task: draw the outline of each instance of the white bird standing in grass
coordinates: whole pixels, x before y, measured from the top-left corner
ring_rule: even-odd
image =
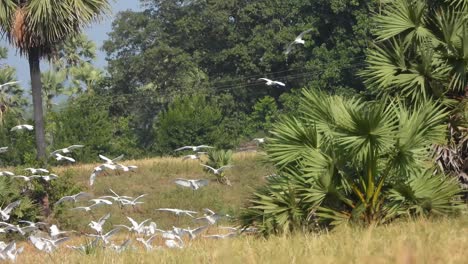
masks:
[[[175,183],[176,184],[180,186],[190,188],[195,191],[196,190],[209,184],[209,181],[204,179],[200,179],[196,180],[192,179],[185,179],[179,178],[174,181]]]
[[[276,85],[285,87],[286,86],[285,83],[277,81],[274,81],[270,79],[264,78],[260,78],[257,80],[263,80],[267,86],[276,86]]]
[[[57,205],[63,202],[72,201],[75,203],[80,199],[86,197],[90,197],[91,195],[85,192],[81,192],[74,195],[69,196],[65,196],[59,199],[55,204],[56,205]]]
[[[290,43],[287,47],[284,53],[287,55],[291,52],[294,45],[300,44],[304,45],[305,43],[305,41],[303,39],[304,35],[312,31],[313,29],[311,28],[309,29],[304,31],[299,34],[295,39],[295,40]]]
[[[31,125],[24,124],[22,125],[15,126],[9,131],[18,131],[26,129],[26,130],[31,131],[35,128]]]
[[[14,208],[15,208],[20,205],[21,201],[22,200],[18,200],[9,204],[3,209],[0,208],[0,214],[3,220],[5,221],[9,220],[10,216],[10,214]]]
[[[187,149],[191,149],[195,152],[196,152],[202,149],[207,148],[215,148],[208,145],[200,145],[198,146],[184,146],[177,149],[174,151],[179,151]]]
[[[255,138],[252,140],[257,142],[257,145],[265,143],[265,138]]]
[[[200,164],[200,165],[205,167],[212,171],[214,175],[219,175],[226,169],[233,167],[232,165],[226,165],[221,167],[217,169],[214,168],[210,166],[204,164]]]

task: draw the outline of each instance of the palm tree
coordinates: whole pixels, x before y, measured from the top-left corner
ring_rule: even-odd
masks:
[[[446,142],[435,146],[435,155],[438,159],[441,168],[458,176],[463,181],[468,185],[468,176],[465,172],[468,168],[468,107],[468,1],[464,0],[442,1],[430,1],[396,0],[387,2],[383,7],[382,14],[376,17],[375,23],[377,27],[375,31],[376,39],[375,45],[369,50],[367,60],[368,65],[362,74],[368,87],[384,96],[397,96],[419,106],[419,102],[430,98],[444,104],[449,114],[446,122],[449,129]]]
[[[95,59],[96,55],[96,44],[88,39],[86,35],[82,34],[79,34],[68,39],[62,44],[56,57],[54,60],[54,64],[58,67],[68,69],[82,65],[85,63],[91,63]]]
[[[23,90],[18,83],[12,85],[4,86],[0,91],[0,124],[3,125],[7,114],[19,117],[21,117],[22,112],[23,108],[27,105],[27,101],[23,96]],[[7,65],[0,65],[0,84],[6,83],[14,80],[16,76],[16,69]],[[5,59],[7,56],[7,48],[0,48],[0,59]]]
[[[45,129],[44,124],[41,75],[40,66],[40,60],[43,58],[51,59],[56,48],[67,39],[80,33],[83,27],[89,24],[100,17],[103,13],[109,10],[109,1],[105,0],[46,1],[42,0],[5,0],[0,2],[0,30],[4,32],[10,43],[19,49],[20,53],[28,58],[30,70],[35,124],[35,133],[37,149],[37,159],[45,161],[46,155]]]
[[[267,184],[256,191],[242,217],[244,225],[258,225],[265,234],[278,233],[289,231],[312,230],[316,224],[334,225],[346,222],[354,222],[362,224],[383,223],[404,215],[448,214],[457,211],[459,204],[456,199],[460,190],[455,180],[434,173],[434,164],[431,160],[429,146],[435,142],[443,142],[446,130],[443,121],[446,116],[445,109],[430,101],[423,102],[421,106],[411,109],[398,102],[366,102],[356,99],[348,99],[305,90],[300,105],[302,115],[298,117],[287,117],[275,125],[265,147],[270,161],[274,163],[278,171],[277,176],[269,177]]]

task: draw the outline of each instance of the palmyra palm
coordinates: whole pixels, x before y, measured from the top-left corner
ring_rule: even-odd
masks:
[[[43,58],[51,58],[53,54],[54,49],[64,42],[69,37],[76,35],[86,26],[97,19],[104,13],[109,10],[110,5],[108,0],[91,0],[57,1],[52,5],[50,1],[36,0],[3,0],[0,10],[0,32],[4,33],[11,44],[18,48],[20,54],[28,57],[30,70],[34,113],[37,154],[38,159],[42,160],[46,160],[46,148],[41,76],[40,61]]]

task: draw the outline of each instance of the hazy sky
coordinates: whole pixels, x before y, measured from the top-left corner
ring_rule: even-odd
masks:
[[[85,30],[85,32],[91,40],[95,41],[100,49],[101,48],[103,41],[107,39],[107,35],[106,33],[110,31],[112,22],[116,14],[120,11],[131,9],[134,10],[138,10],[140,7],[140,2],[137,0],[111,0],[112,6],[112,14],[105,19],[98,23],[93,25]],[[28,87],[30,82],[29,69],[28,63],[26,59],[19,56],[14,48],[10,46],[5,40],[0,40],[0,46],[5,46],[9,48],[9,56],[7,63],[17,69],[18,80],[22,82],[22,87]],[[103,52],[99,50],[97,56],[96,66],[102,67],[106,65],[105,56]],[[46,66],[42,66],[43,70]]]

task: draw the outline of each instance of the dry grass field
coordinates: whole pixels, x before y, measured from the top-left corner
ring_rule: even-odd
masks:
[[[372,228],[341,227],[328,233],[309,235],[298,234],[281,237],[271,237],[267,239],[244,235],[230,239],[218,240],[199,238],[192,241],[185,241],[185,249],[167,249],[163,247],[147,252],[133,236],[122,230],[112,241],[117,243],[133,237],[130,249],[119,254],[108,249],[97,249],[95,253],[86,255],[62,246],[50,255],[38,251],[28,242],[20,242],[25,248],[25,252],[18,256],[18,263],[242,263],[452,263],[468,263],[468,214],[452,219],[441,219],[405,221]],[[97,164],[79,165],[55,168],[54,172],[63,177],[69,177],[86,191],[97,197],[110,194],[109,187],[121,195],[137,196],[144,193],[148,195],[142,199],[145,203],[135,208],[129,207],[122,209],[115,205],[99,207],[92,215],[85,212],[69,210],[73,205],[66,205],[54,209],[63,211],[60,217],[51,217],[50,222],[58,224],[61,229],[68,230],[72,229],[78,232],[64,245],[80,245],[84,240],[82,234],[93,232],[87,225],[94,217],[98,218],[110,211],[112,216],[106,223],[104,230],[110,230],[114,224],[128,224],[127,215],[139,221],[150,218],[162,229],[170,229],[174,226],[187,227],[195,227],[200,225],[187,217],[178,218],[168,213],[155,211],[156,208],[165,207],[188,209],[198,211],[206,207],[224,213],[236,216],[254,188],[264,181],[264,176],[272,172],[272,168],[262,162],[261,155],[250,153],[234,155],[234,167],[226,173],[233,185],[232,187],[220,185],[202,169],[197,161],[183,161],[179,158],[161,158],[125,161],[125,165],[135,165],[139,167],[136,172],[104,175],[99,175],[92,189],[88,185],[89,174]],[[177,178],[208,178],[213,180],[208,186],[194,192],[177,186],[172,181]],[[224,232],[216,227],[212,227],[205,232],[209,234]],[[225,221],[219,225],[229,226],[236,225],[235,220]],[[157,238],[153,243],[155,247],[163,245],[163,239]],[[87,205],[86,201],[76,205]]]

